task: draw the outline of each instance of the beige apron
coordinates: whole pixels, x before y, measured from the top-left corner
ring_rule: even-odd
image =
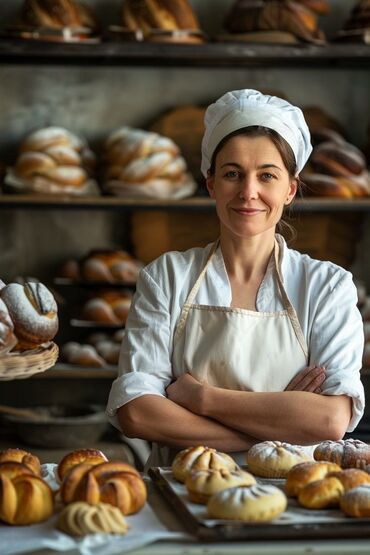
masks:
[[[275,241],[274,253],[276,278],[284,309],[277,312],[260,312],[237,308],[192,304],[218,245],[217,241],[213,247],[206,264],[191,291],[183,307],[175,332],[172,364],[174,377],[177,377],[187,372],[202,382],[228,389],[259,392],[283,391],[294,376],[308,364],[308,349],[295,310],[290,301],[285,290],[281,273],[281,259],[279,244]],[[174,453],[170,448],[154,446],[148,464],[164,466],[171,464]],[[239,463],[245,464],[245,453],[230,453]]]

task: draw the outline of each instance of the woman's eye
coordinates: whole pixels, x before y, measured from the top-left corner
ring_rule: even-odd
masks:
[[[239,174],[236,170],[231,170],[227,172],[226,171],[225,176],[227,178],[234,179],[238,178]]]
[[[275,179],[275,176],[272,174],[268,172],[266,172],[261,175],[262,180],[267,181],[272,181],[270,180]]]

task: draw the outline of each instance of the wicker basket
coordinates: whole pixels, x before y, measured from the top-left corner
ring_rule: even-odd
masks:
[[[132,214],[131,231],[131,239],[135,256],[146,264],[167,251],[174,250],[184,250],[197,246],[203,246],[219,237],[219,226],[217,217],[214,212],[205,212],[137,211]],[[359,214],[351,213],[340,213],[322,214],[300,214],[295,216],[290,223],[297,232],[297,237],[293,240],[288,240],[288,246],[317,259],[329,260],[346,268],[350,266],[353,261],[356,250],[356,244],[361,236],[361,227],[362,219]]]
[[[22,352],[23,353],[11,353],[0,357],[0,380],[5,381],[17,379],[23,379],[28,378],[34,374],[43,372],[53,366],[57,362],[59,350],[58,347],[53,341],[36,349]]]

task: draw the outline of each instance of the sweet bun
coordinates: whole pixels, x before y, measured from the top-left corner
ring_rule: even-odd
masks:
[[[17,462],[22,464],[28,467],[33,473],[37,475],[41,475],[41,464],[39,458],[29,452],[22,449],[16,448],[9,448],[0,452],[0,463],[5,462]]]
[[[7,285],[1,290],[0,295],[7,307],[14,325],[15,335],[19,341],[29,345],[39,345],[45,342],[52,340],[58,331],[58,307],[52,294],[42,283],[30,282],[26,282],[24,285],[13,283]]]
[[[259,484],[248,487],[235,487],[218,492],[211,497],[207,505],[207,511],[209,516],[215,518],[248,521],[249,522],[263,522],[271,520],[275,518],[285,511],[287,504],[287,499],[284,493],[277,487],[270,485],[262,485]]]
[[[92,466],[105,462],[108,460],[104,453],[99,450],[93,449],[79,449],[66,454],[61,460],[58,465],[57,470],[58,478],[63,479],[70,469],[71,469],[77,465],[84,463],[88,464]]]
[[[197,446],[188,448],[179,452],[175,457],[172,464],[172,471],[174,478],[180,482],[185,482],[189,474],[198,470],[217,469],[225,469],[231,471],[235,471],[238,467],[233,458],[225,453],[220,452],[215,449],[204,446]]]
[[[56,527],[63,532],[73,536],[83,536],[94,533],[118,534],[122,535],[127,534],[128,526],[121,512],[118,508],[106,503],[100,503],[95,506],[83,501],[77,501],[66,506],[61,512],[58,519]]]
[[[247,461],[248,469],[252,474],[263,477],[272,478],[285,478],[292,467],[299,463],[307,461],[312,461],[312,457],[302,446],[294,445],[288,443],[277,441],[267,441],[258,443],[251,447],[247,453]]]
[[[72,467],[64,476],[60,490],[61,498],[64,504],[68,504],[77,501],[85,501],[91,505],[95,505],[101,502],[110,504],[119,508],[123,515],[128,515],[133,514],[141,510],[146,501],[147,495],[146,487],[143,480],[138,472],[135,468],[128,464],[120,462],[105,462],[92,466],[87,461]]]
[[[370,485],[364,484],[348,491],[341,497],[340,502],[340,507],[343,512],[348,516],[355,517],[370,517]]]
[[[343,440],[335,441],[328,440],[320,443],[316,448],[314,452],[314,459],[334,462],[343,468],[365,468],[370,462],[370,446],[360,440],[351,438]]]
[[[17,339],[14,334],[14,326],[9,313],[7,307],[2,299],[0,297],[0,355],[7,353],[16,345]]]
[[[336,476],[331,476],[324,479],[311,482],[301,489],[298,494],[298,501],[301,506],[311,509],[322,509],[338,505],[339,501],[345,490],[341,481]]]
[[[22,463],[14,462],[2,462],[0,465],[0,520],[12,525],[27,525],[45,521],[53,514],[54,508],[54,495],[49,485],[39,476],[35,475],[31,469]]]
[[[340,472],[342,467],[334,463],[326,462],[318,462],[312,461],[308,462],[300,463],[292,467],[290,471],[288,472],[284,488],[287,495],[291,497],[296,497],[305,486],[310,483],[325,478],[330,473],[335,471]]]
[[[190,500],[193,502],[201,504],[206,504],[212,495],[218,492],[232,487],[241,486],[250,486],[255,484],[256,482],[255,478],[249,473],[240,469],[230,471],[222,468],[220,469],[210,469],[191,472],[186,479],[185,484]]]

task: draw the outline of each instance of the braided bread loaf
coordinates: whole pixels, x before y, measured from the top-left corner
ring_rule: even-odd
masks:
[[[58,529],[72,536],[82,536],[93,533],[100,533],[127,534],[128,526],[121,512],[118,508],[106,503],[100,503],[96,505],[90,505],[89,503],[81,501],[72,503],[68,505],[61,511],[57,524]]]
[[[107,192],[117,195],[162,198],[180,198],[192,194],[196,187],[194,180],[187,171],[186,163],[177,146],[172,140],[154,133],[128,127],[122,127],[110,135],[105,142],[106,173],[105,188]]]
[[[0,520],[13,525],[27,525],[41,522],[49,518],[53,514],[54,506],[54,498],[53,493],[49,485],[40,477],[34,474],[28,466],[18,462],[2,462],[0,465]]]
[[[19,155],[14,168],[8,171],[5,181],[8,186],[24,190],[42,193],[85,194],[98,192],[96,182],[91,178],[95,165],[95,156],[84,141],[64,128],[54,127],[47,127],[32,133],[21,143]]]
[[[120,462],[105,462],[93,466],[86,461],[73,467],[64,477],[60,491],[62,500],[65,505],[75,501],[85,501],[91,505],[95,505],[101,502],[117,506],[124,515],[129,515],[137,512],[144,506],[147,496],[146,487],[139,473],[131,465]]]

